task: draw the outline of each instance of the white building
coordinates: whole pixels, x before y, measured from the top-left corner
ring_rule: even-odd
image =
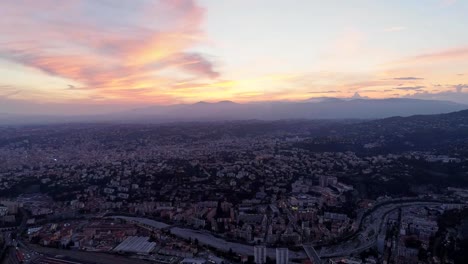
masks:
[[[262,264],[266,263],[266,256],[267,252],[266,251],[266,247],[262,245],[263,246],[254,246],[254,262],[257,264]]]
[[[289,262],[289,252],[287,248],[276,248],[276,263],[279,264],[288,264]]]
[[[385,236],[386,238],[385,234],[379,234],[377,238],[377,248],[379,253],[382,254],[384,253],[385,245]]]

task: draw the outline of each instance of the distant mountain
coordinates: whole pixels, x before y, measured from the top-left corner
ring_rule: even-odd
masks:
[[[331,135],[353,140],[342,140],[345,142],[353,142],[352,146],[348,144],[345,150],[362,151],[365,146],[372,146],[370,150],[384,153],[404,151],[423,151],[444,150],[448,152],[467,152],[468,138],[468,110],[464,110],[455,112],[443,114],[429,115],[417,115],[406,117],[393,117],[341,126],[336,128],[333,132],[324,133],[323,136],[329,136]]]
[[[467,109],[468,106],[446,101],[425,100],[411,99],[357,99],[345,100],[337,98],[322,97],[315,100],[310,99],[302,102],[267,102],[243,104],[236,103],[229,101],[223,101],[215,103],[201,102],[193,104],[186,104],[166,106],[159,106],[136,109],[128,112],[119,113],[120,117],[133,118],[140,118],[144,117],[149,118],[169,120],[212,120],[257,119],[266,120],[289,119],[375,119],[396,116],[403,116],[436,114],[445,113]]]
[[[344,99],[332,97],[314,97],[303,101],[302,102],[308,103],[312,103],[329,102],[339,102],[344,101]]]
[[[159,105],[134,109],[133,110],[102,115],[74,116],[33,116],[0,114],[0,124],[58,123],[81,122],[152,122],[203,121],[236,120],[250,120],[254,119],[263,120],[298,119],[377,119],[398,116],[426,115],[446,113],[467,109],[468,106],[446,101],[410,99],[367,99],[363,98],[355,99],[344,99],[328,97],[314,98],[299,102],[263,102],[242,104],[229,101],[223,101],[214,103],[206,102],[200,102],[193,104],[182,104],[163,106]]]
[[[451,131],[457,131],[460,129],[468,130],[468,110],[462,110],[460,111],[442,114],[426,115],[415,115],[407,117],[392,117],[359,124],[355,127],[367,126],[371,126],[373,131],[384,134],[385,132],[395,134],[404,134],[415,131],[422,131],[426,132],[433,131],[443,131],[443,133]],[[468,138],[468,133],[466,135]],[[436,132],[435,136],[437,136]]]

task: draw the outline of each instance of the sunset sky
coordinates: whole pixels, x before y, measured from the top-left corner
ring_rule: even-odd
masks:
[[[0,9],[0,112],[25,113],[31,112],[50,113],[102,113],[148,105],[188,103],[227,100],[243,103],[256,101],[303,100],[313,97],[351,97],[357,92],[361,97],[378,98],[399,97],[450,100],[468,104],[468,1],[461,0],[268,0],[50,0],[1,0]]]

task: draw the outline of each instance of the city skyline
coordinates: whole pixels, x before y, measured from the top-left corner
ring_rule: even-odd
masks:
[[[350,98],[357,93],[364,98],[408,98],[446,100],[468,104],[468,35],[463,33],[468,20],[464,15],[468,10],[468,2],[450,0],[412,1],[370,1],[346,2],[298,1],[293,4],[286,1],[213,1],[207,0],[141,1],[69,1],[43,0],[39,1],[4,1],[1,11],[0,42],[0,112],[18,112],[23,109],[32,113],[51,112],[82,113],[83,107],[98,114],[148,105],[191,103],[202,101],[212,102],[229,100],[241,103],[265,101],[298,101],[316,97]]]

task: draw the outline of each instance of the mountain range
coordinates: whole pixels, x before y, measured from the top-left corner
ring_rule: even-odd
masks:
[[[425,115],[447,113],[468,109],[468,105],[445,101],[398,98],[388,99],[345,99],[324,97],[295,102],[263,102],[242,104],[229,101],[222,101],[214,103],[200,102],[193,104],[178,104],[174,105],[145,107],[103,115],[71,116],[48,116],[30,115],[0,114],[0,123],[14,123],[18,124],[35,123],[91,122],[162,122],[195,121],[242,120],[250,120],[254,119],[263,120],[298,119],[376,119],[399,116]]]
[[[140,118],[145,117],[161,120],[237,120],[253,119],[266,120],[291,119],[376,119],[397,116],[403,116],[436,114],[445,113],[468,109],[468,106],[447,101],[424,100],[412,99],[355,99],[347,100],[335,98],[314,98],[314,101],[308,100],[300,102],[267,102],[243,104],[235,103],[231,101],[223,101],[215,103],[202,102],[186,105],[186,104],[166,106],[157,106],[137,109],[120,113],[113,116]]]

